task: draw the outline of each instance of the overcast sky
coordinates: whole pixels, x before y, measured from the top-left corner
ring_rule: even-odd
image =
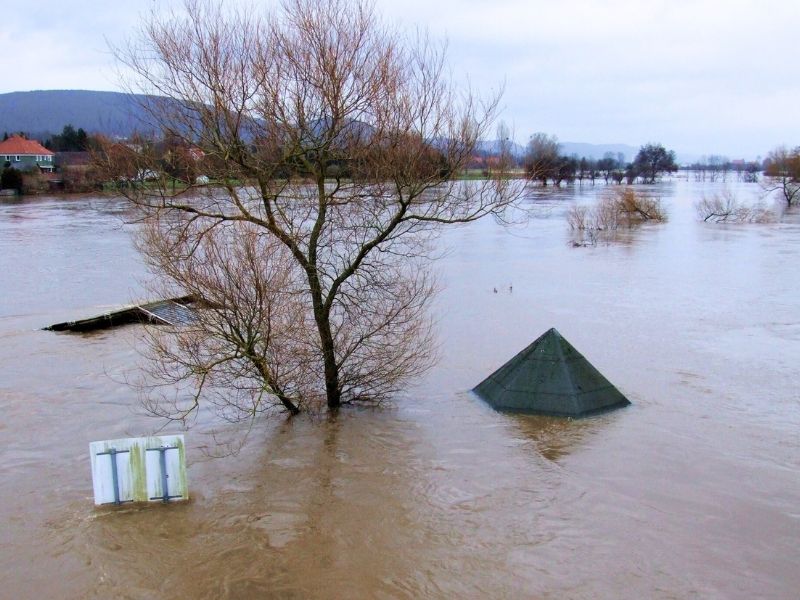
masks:
[[[800,0],[415,0],[376,0],[379,9],[389,21],[408,28],[420,26],[449,43],[449,59],[455,76],[469,80],[475,89],[492,90],[505,83],[502,118],[513,127],[516,140],[524,144],[532,133],[541,131],[557,135],[561,141],[639,144],[654,140],[685,154],[726,154],[733,158],[763,155],[776,144],[800,145]],[[3,7],[0,34],[0,93],[38,89],[117,90],[118,86],[107,41],[119,42],[133,34],[140,15],[174,2],[170,0],[77,0],[36,6],[15,1]]]

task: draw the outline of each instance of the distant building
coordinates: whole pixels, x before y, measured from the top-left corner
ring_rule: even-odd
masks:
[[[0,142],[0,162],[16,169],[25,171],[37,168],[42,172],[54,172],[54,153],[35,141],[26,139],[20,136],[11,136],[7,140]]]

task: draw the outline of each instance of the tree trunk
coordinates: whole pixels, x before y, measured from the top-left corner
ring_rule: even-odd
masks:
[[[301,412],[296,405],[287,397],[281,394],[279,398],[284,407],[293,415],[297,415]]]
[[[297,415],[301,412],[298,407],[289,397],[284,394],[282,390],[275,385],[274,381],[266,367],[260,360],[250,358],[261,375],[262,379],[267,385],[270,390],[275,394],[285,408],[293,415]]]
[[[328,323],[324,332],[327,335],[323,335],[323,329],[320,327],[320,336],[322,344],[324,363],[327,404],[329,409],[337,409],[341,404],[341,392],[339,384],[338,369],[335,358],[333,339],[330,332],[330,325]]]
[[[314,312],[319,334],[321,347],[323,356],[327,405],[329,409],[337,409],[341,404],[341,391],[339,383],[338,365],[336,363],[334,343],[329,320],[328,315],[322,306],[317,309],[315,300],[315,308]]]
[[[336,362],[335,347],[330,324],[329,314],[323,303],[320,282],[317,274],[313,267],[307,271],[312,299],[314,318],[317,326],[323,358],[325,377],[325,382],[327,405],[329,409],[337,409],[341,404],[341,392],[339,380],[338,366]]]

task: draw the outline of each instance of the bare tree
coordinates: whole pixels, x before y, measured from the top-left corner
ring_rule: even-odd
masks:
[[[606,184],[608,184],[613,177],[614,172],[619,171],[623,168],[623,162],[621,162],[616,158],[612,152],[606,152],[602,159],[598,160],[596,164],[596,168],[602,175]]]
[[[765,161],[765,168],[766,182],[761,185],[766,192],[779,192],[789,208],[800,196],[800,147],[791,150],[784,146],[780,146],[769,153]]]
[[[166,387],[166,392],[145,396],[147,409],[160,416],[183,420],[198,408],[201,396],[210,399],[228,421],[250,416],[279,404],[295,415],[309,396],[309,387],[313,388],[315,363],[313,339],[308,338],[304,318],[302,281],[285,249],[248,222],[233,222],[207,229],[200,219],[189,225],[177,221],[174,235],[164,235],[165,224],[153,219],[146,223],[138,243],[149,263],[162,277],[154,284],[158,293],[169,296],[178,290],[204,300],[189,323],[174,328],[152,327],[146,331],[150,392]],[[194,389],[188,397],[181,394],[187,384]],[[180,392],[173,397],[170,392],[176,389]]]
[[[641,147],[636,156],[633,163],[629,166],[629,171],[632,176],[628,176],[628,183],[631,184],[636,177],[641,177],[644,184],[653,184],[664,172],[669,173],[677,171],[678,167],[675,161],[675,155],[674,151],[668,150],[662,145],[649,143]]]
[[[200,390],[209,365],[227,356],[233,369],[212,385],[216,391],[244,390],[248,409],[263,396],[293,412],[308,398],[322,397],[330,409],[352,401],[379,401],[431,364],[430,335],[425,310],[433,288],[426,269],[432,255],[432,241],[442,227],[492,216],[501,218],[518,194],[502,168],[495,168],[490,181],[456,182],[450,176],[463,169],[493,119],[498,97],[484,101],[456,88],[445,76],[444,51],[423,36],[409,38],[384,26],[364,0],[287,0],[275,14],[262,15],[201,1],[187,0],[183,12],[166,19],[150,18],[136,41],[117,51],[118,59],[134,74],[130,89],[153,95],[147,105],[153,128],[202,151],[208,174],[218,185],[194,189],[190,182],[174,191],[169,176],[150,154],[132,149],[124,162],[137,161],[138,170],[157,171],[157,181],[123,190],[143,213],[147,234],[141,249],[169,286],[196,293],[225,308],[198,322],[187,342],[155,343],[155,354],[181,369],[165,379],[193,379]],[[251,330],[228,334],[243,313]]]
[[[532,135],[528,143],[524,164],[527,176],[533,181],[538,181],[546,187],[548,179],[556,179],[558,175],[561,146],[556,137],[540,132]]]
[[[777,219],[777,215],[760,201],[753,206],[749,206],[739,201],[734,192],[726,188],[721,194],[715,194],[709,198],[705,196],[699,201],[695,205],[699,218],[708,223],[771,223]]]

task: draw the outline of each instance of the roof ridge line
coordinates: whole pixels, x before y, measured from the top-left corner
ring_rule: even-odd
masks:
[[[570,371],[567,367],[567,361],[564,355],[563,350],[563,346],[562,341],[567,341],[559,334],[561,333],[555,332],[558,336],[557,352],[560,360],[561,367],[570,385],[570,389],[574,391],[576,388],[572,375]]]

